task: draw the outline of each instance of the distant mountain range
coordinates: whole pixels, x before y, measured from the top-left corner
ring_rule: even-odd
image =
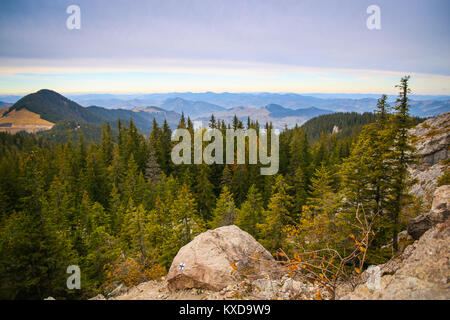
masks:
[[[100,94],[72,95],[67,98],[54,91],[44,89],[20,98],[11,107],[9,103],[15,96],[0,96],[0,101],[7,99],[8,102],[0,102],[0,131],[16,131],[22,128],[31,132],[50,128],[59,121],[72,121],[98,125],[107,121],[114,122],[119,118],[126,121],[132,118],[139,130],[146,134],[151,130],[153,118],[161,125],[165,119],[172,128],[176,127],[182,113],[197,121],[208,121],[213,113],[217,118],[230,123],[235,115],[242,121],[247,121],[247,116],[263,125],[267,122],[272,122],[275,128],[291,127],[296,125],[300,125],[317,116],[339,112],[372,112],[376,107],[377,100],[374,95],[329,95],[328,100],[322,97],[301,95],[290,93],[283,94],[271,93],[179,93],[131,95]],[[418,96],[421,100],[410,100],[412,115],[422,117],[433,116],[450,111],[450,100],[443,96],[438,96],[428,100],[426,96]],[[390,95],[391,104],[395,104],[395,97]],[[362,97],[357,100],[353,97]]]
[[[0,101],[0,108],[4,108],[11,105],[11,103],[8,103]]]
[[[170,98],[164,101],[164,103],[160,106],[164,109],[174,111],[180,114],[183,113],[192,117],[196,117],[200,115],[208,114],[211,115],[211,114],[226,110],[226,108],[213,104],[207,102],[199,101],[194,101],[183,99],[178,97],[176,98]]]
[[[215,117],[231,124],[235,114],[239,120],[246,122],[248,117],[255,121],[257,120],[262,126],[267,122],[271,122],[275,128],[282,129],[286,126],[291,128],[297,124],[300,125],[306,121],[317,116],[334,112],[330,110],[320,109],[314,107],[299,109],[289,109],[277,104],[269,104],[263,108],[247,107],[237,107],[214,113]],[[207,115],[195,118],[195,120],[208,121],[211,116],[205,116]]]
[[[198,93],[182,93],[174,92],[172,93],[163,93],[127,95],[96,94],[72,96],[70,98],[84,106],[96,105],[107,108],[126,108],[131,109],[142,106],[152,105],[177,112],[184,112],[192,117],[205,116],[214,112],[219,112],[241,106],[248,108],[262,108],[271,104],[276,104],[288,109],[296,109],[315,108],[327,110],[334,112],[372,112],[376,107],[377,100],[380,95],[370,94],[315,94],[305,95],[290,93],[216,93],[212,92]],[[410,95],[411,115],[424,117],[436,115],[450,110],[450,96],[422,95]],[[389,104],[395,104],[396,95],[388,95]]]
[[[68,98],[85,107],[96,105],[104,108],[121,109],[133,109],[137,107],[154,106],[179,113],[184,112],[193,117],[208,113],[221,111],[221,109],[231,109],[238,106],[261,108],[271,104],[277,104],[289,109],[316,108],[330,110],[334,112],[370,112],[374,110],[377,100],[381,96],[374,94],[321,94],[271,93],[222,93],[206,92],[202,93],[180,92],[170,93],[132,94],[97,94],[67,95]],[[433,116],[443,112],[449,111],[450,96],[440,95],[410,95],[411,113],[416,116]],[[22,96],[6,95],[0,95],[0,101],[11,104],[17,102]],[[396,95],[388,95],[388,103],[395,104]]]

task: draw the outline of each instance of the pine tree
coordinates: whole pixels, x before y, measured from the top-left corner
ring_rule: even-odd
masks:
[[[102,127],[101,145],[100,149],[101,153],[101,157],[103,161],[103,166],[107,167],[112,164],[111,163],[113,156],[113,150],[114,146],[113,141],[113,136],[111,127],[109,123],[108,121],[107,124],[103,124]]]
[[[115,145],[113,149],[112,156],[112,160],[110,165],[107,169],[108,181],[109,179],[110,183],[116,185],[116,186],[119,190],[121,186],[123,181],[124,167],[124,165],[121,159],[118,145]]]
[[[291,216],[295,219],[297,215],[301,213],[303,207],[306,203],[308,197],[307,180],[306,175],[302,166],[299,166],[296,170],[294,176],[292,180],[293,204],[293,213],[295,213]]]
[[[226,164],[223,170],[221,182],[220,184],[222,188],[226,186],[229,190],[232,186],[233,172],[228,164]]]
[[[209,122],[209,126],[211,129],[215,129],[217,125],[216,120],[214,116],[214,113],[213,115],[212,113],[211,118]]]
[[[95,202],[100,202],[103,206],[107,206],[107,199],[110,192],[109,187],[106,180],[107,180],[106,168],[105,168],[103,160],[101,159],[102,153],[97,150],[95,145],[91,144],[88,149],[86,160],[86,167],[82,175],[81,180],[83,185],[85,189],[88,193],[91,200]]]
[[[146,164],[145,173],[145,178],[147,181],[151,181],[152,184],[155,185],[158,183],[161,178],[162,172],[158,163],[156,159],[155,153],[153,148],[151,145],[148,155],[148,159]]]
[[[332,174],[323,164],[318,168],[316,170],[314,175],[311,179],[311,191],[307,201],[307,204],[312,211],[315,215],[319,215],[324,214],[328,216],[332,215],[336,213],[337,197],[331,185],[332,183]]]
[[[173,231],[171,245],[172,249],[171,251],[174,256],[180,247],[190,242],[194,236],[204,230],[204,223],[197,213],[195,200],[192,194],[191,194],[187,185],[183,185],[179,193],[170,210],[171,218],[172,216]]]
[[[391,191],[391,199],[389,204],[390,210],[390,216],[392,220],[393,226],[392,236],[393,240],[393,251],[398,252],[398,246],[399,219],[402,207],[402,202],[407,194],[407,189],[408,167],[414,160],[413,154],[414,149],[409,142],[409,137],[408,130],[412,127],[412,122],[409,113],[408,95],[411,91],[408,82],[411,77],[407,76],[402,78],[398,87],[400,92],[394,108],[395,112],[390,125],[392,130],[390,136],[392,142],[392,146],[389,157],[390,161],[390,173],[392,178]]]
[[[160,141],[161,148],[160,165],[162,170],[167,176],[170,175],[173,170],[173,164],[171,158],[172,143],[171,139],[172,135],[172,132],[166,120],[167,119],[165,119],[163,124],[161,138],[160,137],[161,143]]]
[[[310,195],[307,202],[307,205],[303,207],[299,225],[298,226],[298,233],[300,241],[304,247],[310,250],[318,250],[326,248],[331,248],[341,252],[346,249],[342,244],[344,240],[348,238],[349,233],[345,232],[346,220],[344,216],[341,212],[341,199],[334,191],[332,187],[332,176],[330,171],[322,164],[315,172],[311,182],[312,183]]]
[[[236,214],[237,212],[233,198],[229,191],[228,187],[224,186],[222,192],[219,197],[216,203],[216,207],[213,212],[213,220],[211,223],[211,228],[216,228],[233,224],[236,218]]]
[[[302,168],[304,175],[303,177],[307,183],[308,179],[308,171],[311,161],[311,159],[308,140],[305,131],[301,129],[298,129],[293,132],[292,139],[289,145],[290,151],[289,149],[290,157],[290,172],[294,175],[298,167]]]
[[[112,187],[109,200],[110,215],[111,219],[111,224],[110,228],[112,231],[112,235],[117,235],[120,231],[123,221],[123,212],[125,211],[120,198],[120,194],[116,184],[113,184]]]
[[[136,198],[136,193],[138,185],[139,175],[139,171],[137,163],[135,161],[132,153],[127,164],[127,169],[124,175],[123,183],[124,203],[125,206],[128,206],[129,200]]]
[[[132,254],[136,254],[139,253],[144,259],[148,257],[147,252],[147,248],[145,244],[146,230],[146,226],[148,222],[148,214],[142,205],[135,206],[133,202],[131,198],[124,218],[124,226],[121,237]]]
[[[234,169],[233,174],[231,186],[231,189],[237,206],[241,206],[240,205],[245,199],[248,189],[248,173],[247,169],[245,165],[237,164]]]
[[[209,170],[208,166],[205,164],[201,164],[199,170],[199,172],[196,176],[196,182],[194,188],[195,194],[197,201],[197,205],[198,211],[200,215],[204,221],[210,221],[215,203],[215,196],[213,190],[214,187],[210,181],[208,176]]]
[[[258,230],[257,225],[262,223],[263,214],[263,209],[262,196],[258,191],[255,185],[252,185],[249,190],[246,201],[243,203],[241,208],[237,210],[236,225],[240,227],[243,230],[249,233],[254,237],[258,237]]]
[[[186,123],[184,113],[183,111],[177,128],[180,129],[186,129],[187,127],[186,128]]]
[[[278,175],[274,185],[272,188],[272,195],[266,210],[264,212],[264,223],[258,225],[259,230],[260,228],[261,242],[265,248],[273,252],[285,245],[285,237],[284,228],[293,223],[293,221],[290,215],[290,211],[292,206],[292,196],[289,195],[289,190],[290,188],[286,183],[282,175]]]
[[[327,163],[328,157],[328,143],[326,134],[323,128],[322,132],[318,146],[314,154],[314,160],[313,162],[314,168],[318,168],[322,163]]]

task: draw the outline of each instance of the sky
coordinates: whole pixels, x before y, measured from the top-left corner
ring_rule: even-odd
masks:
[[[395,86],[403,75],[411,75],[412,92],[419,94],[450,95],[450,0],[184,0],[40,0],[1,0],[0,5],[0,94],[24,94],[47,88],[63,93],[109,93],[194,92],[266,92],[327,93],[396,93]],[[66,23],[70,15],[65,11],[70,4],[80,7],[80,29],[68,29]],[[380,29],[368,30],[367,19],[372,15],[366,11],[371,4],[380,7]]]

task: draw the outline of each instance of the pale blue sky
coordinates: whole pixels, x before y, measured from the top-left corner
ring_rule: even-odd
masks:
[[[446,0],[242,0],[139,0],[127,1],[79,0],[19,1],[1,0],[0,8],[0,93],[28,93],[45,87],[65,93],[100,92],[118,92],[221,91],[325,92],[395,93],[394,86],[402,75],[411,73],[414,92],[421,94],[450,94],[450,2]],[[67,30],[66,25],[66,7],[75,3],[81,7],[81,30]],[[381,8],[381,30],[368,30],[366,26],[367,6],[375,4]]]

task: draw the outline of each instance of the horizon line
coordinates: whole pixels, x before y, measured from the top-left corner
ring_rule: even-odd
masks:
[[[278,94],[282,95],[291,94],[306,96],[311,95],[380,95],[395,96],[399,93],[371,92],[306,92],[284,91],[210,91],[212,90],[204,91],[158,91],[136,92],[126,91],[122,92],[112,91],[78,91],[72,92],[62,91],[46,88],[42,88],[36,91],[18,92],[11,93],[9,92],[0,92],[0,96],[17,96],[33,94],[43,90],[48,90],[56,92],[62,95],[70,95],[74,96],[81,95],[132,95],[141,95],[164,94],[209,94],[207,93],[216,94],[252,94],[256,95],[261,94]],[[417,93],[411,93],[410,96],[430,96],[443,97],[450,96],[450,92],[447,94]]]

